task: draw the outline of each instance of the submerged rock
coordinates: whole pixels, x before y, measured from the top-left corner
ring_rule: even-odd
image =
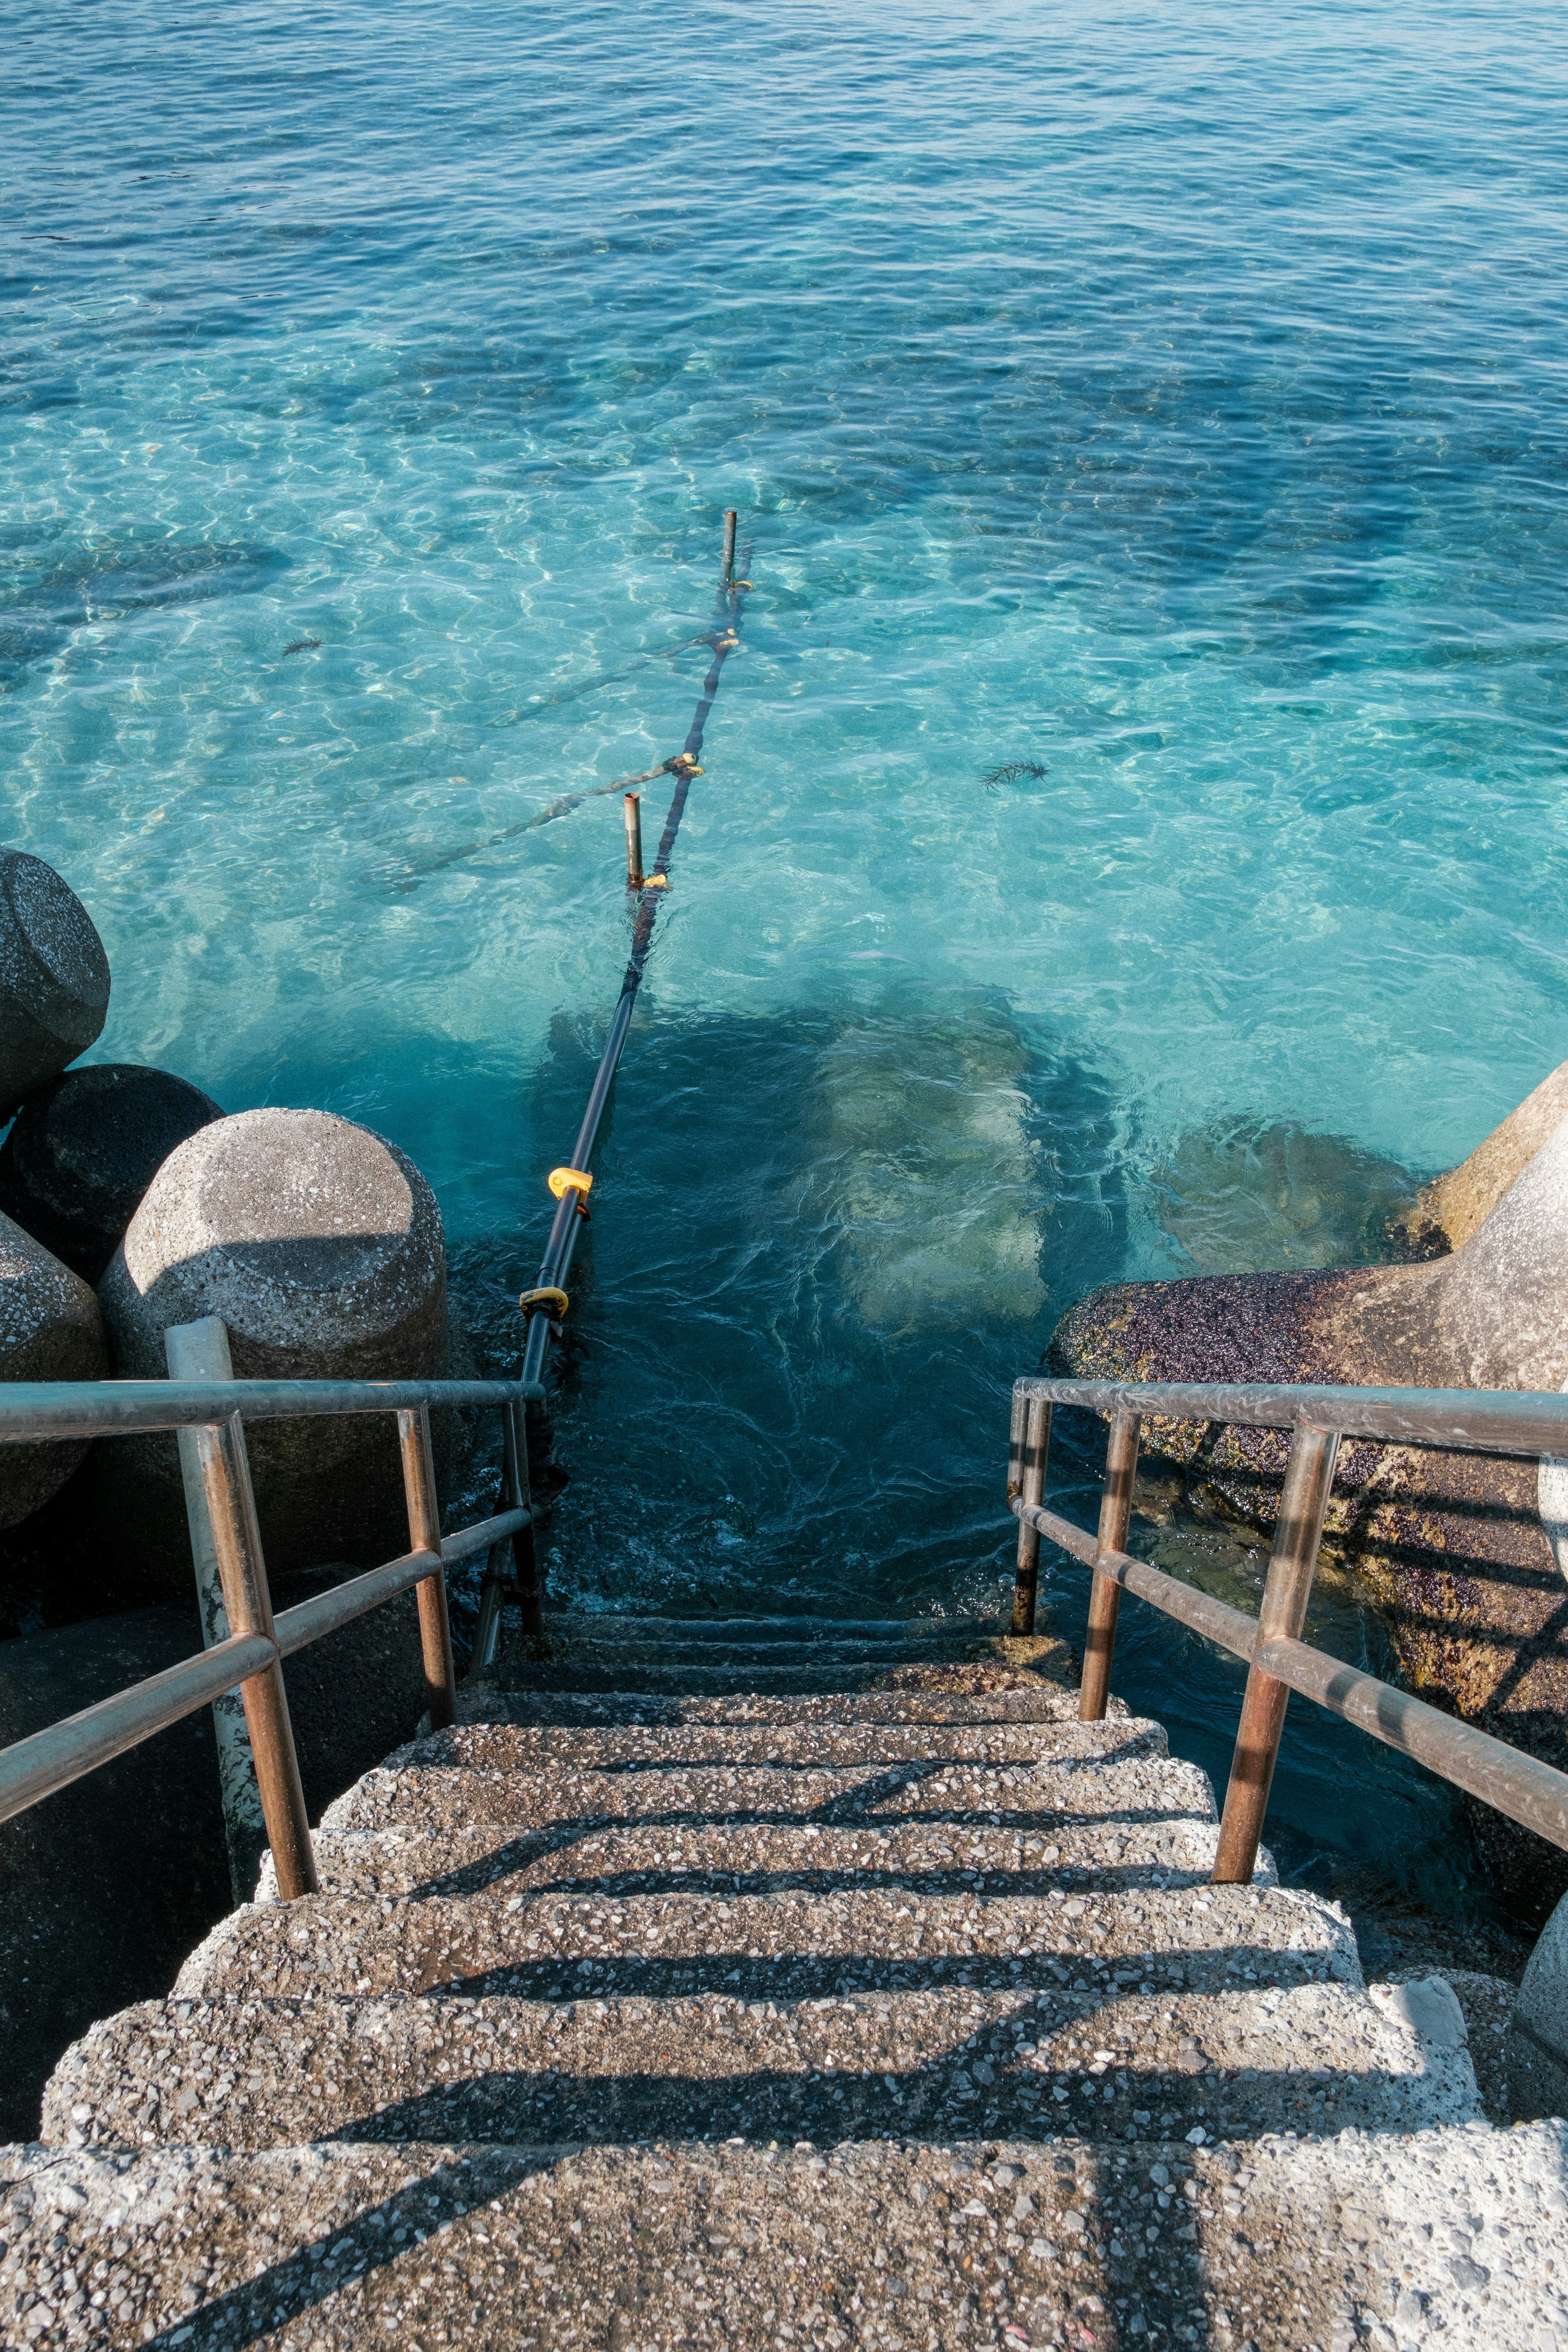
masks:
[[[237,1377],[354,1379],[445,1377],[448,1349],[444,1239],[439,1210],[426,1180],[398,1149],[365,1129],[319,1110],[259,1109],[216,1120],[184,1141],[160,1169],[99,1286],[117,1374],[163,1378],[165,1329],[214,1314],[227,1325]],[[258,1424],[246,1433],[268,1566],[280,1570],[338,1557],[366,1566],[407,1549],[407,1529],[394,1418],[389,1414]],[[142,1517],[118,1509],[153,1582],[184,1591],[191,1574],[176,1451],[172,1438],[108,1441],[98,1451],[106,1509],[115,1509],[110,1476],[120,1472],[139,1489]]]
[[[0,1213],[0,1381],[100,1379],[107,1372],[107,1355],[98,1304],[89,1286],[7,1217]],[[62,1486],[88,1451],[83,1442],[0,1444],[0,1529],[19,1524]]]
[[[28,1097],[0,1151],[0,1208],[86,1281],[97,1283],[158,1170],[176,1146],[199,1129],[224,1116],[220,1107],[201,1090],[168,1072],[132,1065],[105,1064],[68,1071]]]
[[[108,961],[98,933],[80,901],[59,876],[41,859],[15,848],[0,848],[0,1119],[9,1116],[25,1095],[54,1076],[94,1043],[104,1026],[111,987]]]
[[[1057,1328],[1052,1360],[1072,1376],[1146,1381],[1327,1382],[1362,1385],[1561,1390],[1568,1379],[1568,1118],[1550,1118],[1556,1102],[1568,1103],[1568,1066],[1545,1083],[1463,1166],[1423,1192],[1427,1224],[1456,1239],[1452,1254],[1430,1263],[1105,1286],[1079,1302]],[[1424,1449],[1350,1442],[1342,1447],[1325,1537],[1366,1582],[1412,1687],[1512,1743],[1568,1769],[1568,1601],[1550,1526],[1556,1491],[1551,1466]],[[1151,1420],[1144,1447],[1184,1466],[1193,1497],[1266,1528],[1274,1520],[1289,1443],[1283,1433]],[[1489,1814],[1489,1843],[1540,1907],[1568,1884],[1568,1860]]]

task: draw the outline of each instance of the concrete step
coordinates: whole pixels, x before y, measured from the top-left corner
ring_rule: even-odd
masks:
[[[552,1823],[539,1831],[518,1831],[509,1824],[464,1825],[437,1832],[397,1831],[413,1890],[460,1897],[501,1885],[514,1893],[601,1889],[626,1894],[679,1886],[757,1894],[800,1886],[893,1886],[918,1894],[975,1888],[999,1894],[1089,1888],[1111,1883],[1120,1887],[1207,1884],[1215,1857],[1216,1826],[1188,1816],[1160,1822],[1059,1822],[1036,1830],[960,1823],[794,1825],[757,1818],[711,1825],[680,1815],[670,1821],[602,1826],[590,1822]],[[276,1884],[265,1864],[258,1900],[270,1901]]]
[[[863,1654],[826,1646],[809,1656],[794,1654],[788,1664],[763,1652],[719,1657],[693,1645],[689,1651],[613,1647],[598,1652],[580,1647],[558,1656],[534,1657],[508,1654],[494,1670],[498,1688],[507,1693],[613,1694],[628,1690],[679,1696],[784,1697],[828,1695],[855,1690],[937,1689],[962,1695],[978,1689],[1031,1691],[1043,1679],[1032,1670],[989,1664],[891,1664]]]
[[[1106,1990],[1117,1979],[1164,1988],[1238,1980],[1362,1982],[1353,1933],[1339,1910],[1309,1895],[1268,1887],[990,1894],[858,1885],[756,1891],[516,1891],[505,1881],[463,1898],[312,1895],[287,1907],[246,1906],[222,1920],[185,1963],[174,1989],[181,1997],[409,1992],[542,1994],[569,1984],[652,1994],[707,1988],[772,1998],[782,1982],[807,1991],[950,1979],[967,1971]]]
[[[592,1692],[503,1690],[487,1676],[467,1680],[458,1692],[458,1717],[465,1723],[566,1727],[797,1724],[957,1725],[1068,1723],[1078,1719],[1078,1693],[1065,1685],[1023,1677],[1003,1688],[988,1684],[960,1691],[891,1689],[781,1695],[659,1693],[634,1690]],[[1126,1717],[1125,1706],[1113,1700],[1109,1713],[1114,1720]]]
[[[731,1652],[833,1646],[908,1650],[918,1654],[939,1651],[999,1657],[1019,1664],[1058,1647],[1055,1635],[1012,1636],[1000,1618],[848,1619],[815,1614],[727,1617],[619,1615],[562,1612],[544,1615],[544,1640],[549,1646],[599,1647],[614,1644],[655,1649],[695,1644]]]
[[[992,1766],[1096,1757],[1117,1762],[1168,1755],[1167,1736],[1159,1722],[1123,1715],[1104,1722],[945,1722],[634,1724],[606,1727],[471,1723],[426,1736],[394,1752],[384,1768],[391,1772],[447,1766],[525,1771],[553,1768],[610,1770],[650,1765],[759,1764],[849,1768],[864,1764],[970,1762]]]
[[[592,2144],[718,2137],[812,2138],[1057,2135],[1066,2116],[1094,2137],[1179,2136],[1194,2126],[1233,2138],[1290,2124],[1402,2132],[1467,2120],[1477,2112],[1475,2081],[1464,2041],[1435,2047],[1358,1988],[1329,1982],[1288,1989],[1098,2000],[1062,1990],[934,1989],[777,2004],[712,1994],[662,2000],[594,1998],[563,2004],[519,1999],[147,2002],[97,2025],[65,2054],[45,2094],[42,2137],[61,2146],[75,2127],[93,2145],[214,2140],[252,2148],[326,2138],[529,2141],[561,2134]]]
[[[252,2155],[185,2147],[127,2155],[20,2148],[0,2154],[0,2304],[14,2343],[331,2346],[338,2352],[437,2344],[680,2346],[705,2352],[776,2341],[840,2352],[850,2339],[951,2352],[981,2344],[1129,2352],[1147,2344],[1374,2352],[1538,2352],[1568,2337],[1568,2127],[1554,2121],[1505,2133],[1448,2127],[1412,2137],[1271,2138],[1237,2145],[885,2141],[806,2148],[683,2145],[670,2148],[329,2145]]]
[[[437,1830],[481,1822],[562,1833],[570,1823],[687,1819],[694,1823],[815,1822],[824,1827],[868,1821],[889,1824],[914,1819],[1041,1832],[1089,1822],[1149,1824],[1180,1817],[1212,1822],[1215,1817],[1211,1784],[1200,1768],[1165,1757],[1111,1760],[1102,1754],[1034,1763],[866,1764],[814,1769],[781,1765],[653,1765],[637,1771],[560,1769],[543,1771],[472,1764],[417,1763],[373,1769],[321,1815],[322,1832],[339,1832],[397,1825]]]

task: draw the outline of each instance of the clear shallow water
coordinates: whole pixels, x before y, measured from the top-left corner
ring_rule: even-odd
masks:
[[[157,1059],[237,1107],[320,1102],[394,1135],[437,1184],[471,1311],[498,1349],[548,1222],[542,1171],[566,1152],[626,945],[614,798],[534,833],[510,831],[564,792],[647,768],[681,742],[701,656],[631,666],[703,625],[726,503],[756,542],[743,656],[727,672],[615,1115],[565,1374],[555,1590],[592,1604],[929,1608],[989,1604],[1009,1549],[995,1513],[1006,1380],[1037,1360],[1063,1305],[1105,1277],[1356,1255],[1402,1179],[1456,1160],[1568,1049],[1563,929],[1564,67],[1560,14],[1538,6],[952,8],[466,6],[0,9],[6,47],[0,782],[5,835],[59,865],[100,921],[116,979],[101,1057]],[[1447,1834],[1435,1797],[1390,1833],[1387,1759],[1303,1724],[1279,1798],[1310,1825],[1350,1775],[1353,1834],[1388,1852]],[[1189,1700],[1195,1753],[1220,1683],[1158,1631],[1129,1645],[1133,1697]],[[988,788],[988,772],[1030,759],[1046,773]]]

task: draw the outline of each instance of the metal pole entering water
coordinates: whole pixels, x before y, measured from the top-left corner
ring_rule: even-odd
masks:
[[[644,886],[643,855],[640,816],[640,797],[636,792],[627,792],[624,798],[626,859],[626,886],[629,890],[641,890]]]

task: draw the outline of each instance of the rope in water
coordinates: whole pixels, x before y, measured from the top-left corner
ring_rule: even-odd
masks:
[[[713,654],[682,751],[632,784],[668,771],[676,776],[675,787],[651,872],[642,888],[628,963],[570,1162],[552,1172],[550,1182],[559,1200],[535,1285],[520,1301],[528,1328],[521,1378],[539,1381],[552,1337],[559,1337],[569,1301],[567,1280],[580,1222],[587,1222],[591,1160],[633,1014],[692,780],[699,774],[705,729],[717,695],[725,660],[739,644],[737,628],[750,579],[734,575],[736,514],[726,513],[722,570],[715,604],[715,626],[707,636]],[[476,1667],[489,1664],[500,1633],[501,1601],[528,1593],[537,1606],[538,1582],[531,1527],[516,1538],[517,1581],[503,1580],[493,1552],[486,1576],[473,1661]],[[749,573],[752,548],[742,557],[742,571]],[[601,793],[627,789],[619,783],[595,789]],[[571,806],[594,794],[574,796]]]

